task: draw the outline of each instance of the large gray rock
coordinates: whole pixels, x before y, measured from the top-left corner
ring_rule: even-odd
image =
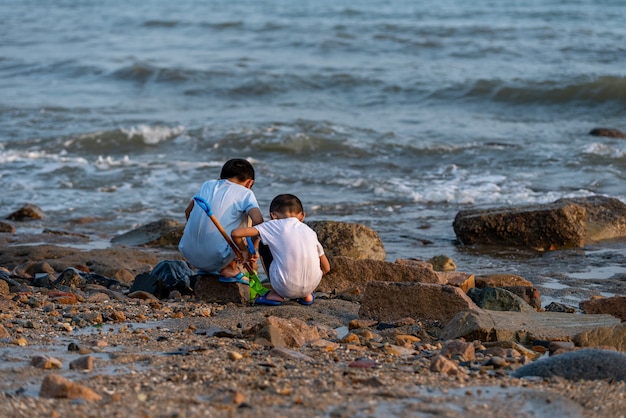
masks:
[[[523,344],[531,344],[536,340],[561,341],[574,341],[578,335],[594,330],[609,329],[620,324],[619,319],[609,315],[585,315],[551,312],[508,312],[473,310],[467,310],[461,312],[452,319],[440,334],[440,339],[449,339],[464,338],[469,341],[476,340],[485,341],[511,341]],[[623,349],[619,347],[612,347],[618,349]]]
[[[482,210],[467,210],[458,212],[453,223],[453,227],[458,240],[465,245],[483,244],[488,245],[504,245],[528,247],[540,250],[545,250],[583,246],[586,234],[586,210],[577,204],[552,204],[547,205],[504,208],[497,208]]]
[[[311,221],[306,223],[317,233],[318,239],[324,248],[326,254],[330,256],[344,256],[356,259],[364,259],[385,260],[386,254],[383,243],[376,231],[362,224],[331,221]]]
[[[439,321],[445,325],[464,309],[479,309],[461,289],[453,286],[439,284],[412,282],[393,282],[373,281],[368,284],[359,312],[359,317],[385,322],[391,322],[408,317],[414,318],[418,320]]]
[[[601,196],[593,196],[584,198],[573,198],[561,199],[549,205],[537,205],[460,211],[452,224],[458,240],[465,245],[477,244],[522,246],[542,250],[546,250],[575,247],[581,247],[588,243],[609,239],[626,237],[626,204],[617,199]]]
[[[612,379],[618,381],[626,381],[626,355],[614,351],[594,349],[584,349],[571,351],[539,360],[521,367],[514,372],[513,376],[518,378],[530,376],[537,376],[547,378],[556,376],[575,381],[582,380],[607,380]]]
[[[394,263],[370,259],[357,260],[349,257],[339,256],[333,257],[329,257],[331,271],[324,275],[317,290],[324,292],[339,292],[352,291],[363,292],[370,281],[406,282],[443,283],[443,279],[434,271],[422,265],[414,264]]]
[[[626,237],[626,204],[617,199],[603,196],[589,196],[591,197],[567,198],[558,200],[554,203],[561,204],[576,204],[586,209],[586,232],[585,243],[591,243],[603,240]]]
[[[184,225],[172,219],[162,219],[145,225],[117,236],[110,240],[112,243],[120,245],[143,246],[177,246],[182,236],[184,229]]]

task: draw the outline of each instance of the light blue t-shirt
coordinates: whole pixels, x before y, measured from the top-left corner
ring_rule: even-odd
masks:
[[[212,273],[217,273],[235,258],[234,254],[225,239],[202,208],[194,204],[179,244],[179,250],[189,263],[203,272]],[[229,236],[232,230],[241,226],[247,226],[248,220],[248,212],[253,208],[259,208],[258,203],[254,194],[251,190],[243,186],[224,179],[206,181],[195,195],[206,199],[213,213]]]

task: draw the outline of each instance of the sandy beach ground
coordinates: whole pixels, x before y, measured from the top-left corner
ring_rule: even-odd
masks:
[[[170,417],[232,416],[414,417],[617,417],[626,415],[626,384],[622,381],[569,381],[562,378],[514,378],[510,374],[519,367],[540,358],[542,354],[504,345],[496,346],[474,342],[475,356],[468,361],[453,355],[443,367],[433,365],[447,342],[438,340],[439,325],[407,320],[392,324],[369,323],[358,319],[359,302],[321,293],[313,305],[306,307],[292,301],[276,307],[209,304],[189,296],[174,294],[167,300],[132,298],[116,299],[112,293],[94,287],[75,292],[77,298],[74,304],[48,289],[23,286],[0,296],[0,319],[5,331],[0,337],[0,416],[13,417],[111,416]],[[270,318],[303,324],[320,338],[305,341],[301,346],[273,347],[254,329]],[[80,388],[67,390],[61,398],[53,398],[42,383],[51,375],[60,376]],[[154,259],[171,258],[172,251],[147,250]],[[84,369],[75,363],[87,358],[90,366]],[[55,360],[44,366],[40,358]],[[17,243],[4,243],[5,248]],[[65,248],[71,253],[81,251]]]

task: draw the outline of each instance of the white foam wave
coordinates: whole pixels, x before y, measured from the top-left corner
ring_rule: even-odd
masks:
[[[601,156],[615,158],[623,158],[626,154],[626,150],[617,148],[609,144],[603,143],[592,143],[583,148],[583,154],[588,154]]]
[[[128,128],[121,128],[121,131],[130,139],[136,136],[140,136],[145,144],[154,145],[180,135],[185,131],[185,127],[181,125],[174,127],[159,126],[139,125],[139,126]]]
[[[544,204],[553,202],[560,198],[586,196],[594,194],[590,191],[583,189],[566,193],[555,191],[539,191],[533,188],[532,179],[522,177],[512,178],[503,175],[471,174],[462,170],[454,171],[454,175],[442,178],[427,178],[416,180],[410,180],[398,178],[387,179],[383,183],[375,185],[372,190],[374,194],[380,197],[404,200],[408,199],[414,203],[421,204],[485,205],[516,205],[521,203],[528,204]]]
[[[104,156],[99,156],[97,160],[94,162],[94,166],[99,170],[108,170],[112,168],[117,167],[128,166],[132,164],[131,160],[128,156],[124,156],[124,157],[120,159],[116,159],[110,156],[102,157]]]

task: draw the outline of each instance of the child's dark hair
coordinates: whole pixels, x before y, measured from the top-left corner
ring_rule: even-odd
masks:
[[[290,194],[282,194],[275,197],[272,201],[270,205],[270,212],[285,214],[297,214],[304,213],[303,207],[301,202],[299,198],[294,195]]]
[[[220,179],[236,178],[240,181],[245,181],[249,179],[254,180],[255,178],[255,172],[253,166],[247,160],[243,159],[231,159],[224,164],[221,171]]]

